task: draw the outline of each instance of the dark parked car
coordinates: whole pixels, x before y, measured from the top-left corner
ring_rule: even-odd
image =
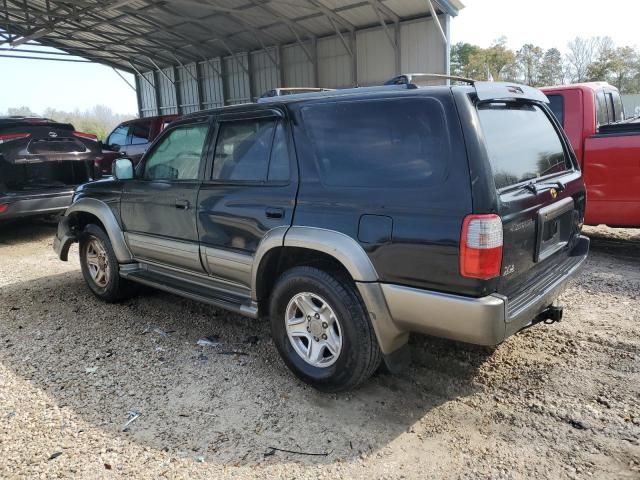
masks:
[[[562,308],[552,304],[586,258],[590,241],[580,234],[585,206],[585,187],[573,151],[540,91],[525,86],[477,81],[474,85],[418,88],[412,84],[276,97],[271,101],[201,112],[172,123],[143,158],[135,172],[129,159],[117,159],[112,180],[94,182],[79,188],[59,227],[54,247],[61,259],[66,260],[71,243],[79,240],[82,271],[89,288],[106,302],[124,298],[136,282],[211,304],[251,317],[270,316],[273,339],[288,367],[303,380],[325,391],[349,389],[371,376],[383,359],[393,372],[406,365],[409,332],[420,332],[481,345],[493,345],[535,322],[560,320]]]
[[[37,117],[17,117],[0,117],[0,221],[13,218],[62,212],[70,204],[74,188],[80,184],[85,183],[93,178],[93,162],[100,154],[100,149],[95,135],[75,131],[73,125]]]
[[[120,124],[110,133],[103,143],[103,150],[101,158],[96,160],[96,170],[102,175],[111,175],[111,169],[113,161],[117,158],[122,157],[127,157],[137,164],[142,156],[157,137],[167,126],[170,122],[178,118],[176,114],[163,116],[149,117],[131,120]]]

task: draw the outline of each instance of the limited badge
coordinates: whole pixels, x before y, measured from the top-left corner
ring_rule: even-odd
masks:
[[[550,192],[552,199],[556,199],[558,194],[557,190],[555,188],[551,188],[550,191]]]

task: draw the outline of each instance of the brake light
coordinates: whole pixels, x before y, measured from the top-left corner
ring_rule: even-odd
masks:
[[[74,131],[73,134],[75,136],[81,138],[89,139],[92,140],[97,141],[97,136],[93,134],[86,133]]]
[[[7,142],[16,140],[30,137],[32,135],[29,133],[11,133],[9,134],[1,134],[0,137],[0,145]]]
[[[0,214],[2,214],[6,212],[9,206],[9,204],[0,204]]]
[[[501,218],[494,214],[473,214],[465,217],[462,228],[460,246],[460,272],[462,276],[471,278],[490,279],[500,275],[502,259],[503,243],[503,232]]]

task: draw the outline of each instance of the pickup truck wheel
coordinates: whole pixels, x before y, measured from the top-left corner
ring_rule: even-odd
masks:
[[[281,276],[272,293],[270,304],[270,317],[273,339],[284,361],[297,377],[322,391],[335,392],[352,389],[370,377],[380,364],[381,354],[374,331],[361,300],[351,279],[312,267],[303,266],[290,269]]]
[[[109,302],[119,301],[129,296],[133,291],[133,285],[120,277],[118,262],[107,234],[97,225],[90,224],[85,227],[80,239],[80,264],[85,281],[93,293],[102,300]]]

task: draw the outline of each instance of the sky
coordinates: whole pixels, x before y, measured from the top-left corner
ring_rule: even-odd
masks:
[[[510,47],[516,49],[525,43],[533,43],[546,49],[556,47],[563,51],[569,41],[577,36],[611,36],[617,45],[639,45],[638,20],[640,16],[640,0],[538,0],[532,2],[521,0],[462,0],[466,6],[452,22],[451,29],[452,42],[467,42],[487,47],[498,37],[506,36]],[[10,107],[26,106],[40,114],[47,106],[62,110],[88,109],[98,104],[107,105],[116,113],[135,114],[137,108],[135,92],[109,67],[93,64],[86,64],[0,58],[0,115]],[[125,74],[132,84],[134,79],[131,75]]]
[[[466,6],[452,22],[451,33],[453,43],[462,41],[488,47],[497,37],[506,36],[510,47],[516,49],[526,43],[532,43],[546,49],[554,47],[564,51],[568,42],[576,37],[610,36],[618,46],[640,46],[640,40],[638,36],[640,15],[640,0],[538,0],[534,1],[514,0],[461,0]]]

